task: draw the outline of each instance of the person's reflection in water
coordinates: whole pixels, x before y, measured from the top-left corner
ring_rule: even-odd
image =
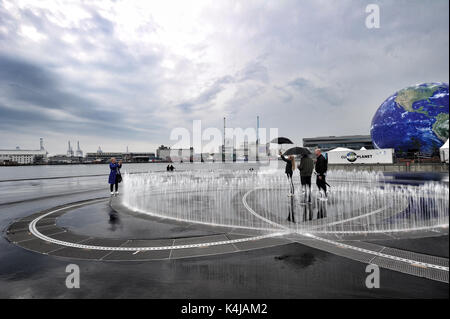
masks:
[[[304,204],[303,219],[304,222],[313,220],[313,213],[312,204],[306,204],[305,206]]]
[[[327,218],[327,206],[326,202],[319,202],[318,204],[317,219]]]
[[[110,226],[109,230],[113,231],[113,232],[117,230],[120,227],[121,223],[119,214],[115,211],[111,209],[109,213],[109,219],[108,224],[109,222]]]
[[[289,212],[289,214],[287,219],[290,223],[291,222],[295,223],[295,216],[294,201],[294,197],[290,197]]]

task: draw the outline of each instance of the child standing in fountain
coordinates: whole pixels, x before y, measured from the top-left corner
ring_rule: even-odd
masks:
[[[287,158],[283,155],[281,151],[280,152],[281,159],[285,162],[286,162],[285,172],[288,178],[288,180],[290,184],[290,194],[289,192],[288,196],[293,196],[295,192],[293,181],[292,177],[295,170],[296,169],[294,156],[291,155]]]
[[[108,183],[109,181],[111,195],[116,195],[116,197],[119,193],[118,189],[118,185],[121,181],[122,180],[121,176],[120,169],[122,166],[122,160],[121,160],[117,163],[115,158],[111,158],[109,166],[110,166],[110,173]],[[115,193],[113,190],[115,185]]]

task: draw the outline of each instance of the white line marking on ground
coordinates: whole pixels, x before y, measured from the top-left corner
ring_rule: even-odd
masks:
[[[298,232],[291,230],[291,233],[296,233],[313,239],[331,244],[339,247],[345,249],[350,249],[372,255],[376,257],[381,257],[402,262],[410,264],[414,266],[419,266],[436,269],[449,272],[449,267],[446,267],[429,263],[426,263],[409,259],[391,255],[386,254],[366,249],[353,246],[336,241],[327,239],[313,235],[312,233],[306,233]],[[281,228],[287,230],[290,228],[278,224],[263,217],[258,214],[247,204],[246,199],[249,193],[257,189],[253,189],[246,193],[243,197],[243,204],[249,211],[253,215],[273,225],[277,225]]]
[[[67,242],[51,238],[39,232],[36,225],[40,220],[50,215],[60,211],[74,208],[99,201],[104,201],[105,199],[100,200],[94,200],[89,202],[85,202],[68,206],[51,211],[40,216],[33,220],[29,225],[29,229],[32,234],[38,238],[45,241],[63,246],[84,249],[98,250],[115,251],[154,251],[176,249],[181,249],[214,246],[238,243],[258,240],[286,235],[286,232],[280,232],[263,235],[232,240],[204,243],[184,245],[151,247],[113,247],[101,246],[87,245]]]

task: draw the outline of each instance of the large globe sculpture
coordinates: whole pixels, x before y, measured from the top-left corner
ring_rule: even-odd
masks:
[[[403,89],[386,99],[376,112],[372,120],[371,131],[371,135],[375,148],[393,148],[399,152],[418,151],[430,154],[434,152],[445,143],[449,136],[449,85],[444,83],[426,83]]]

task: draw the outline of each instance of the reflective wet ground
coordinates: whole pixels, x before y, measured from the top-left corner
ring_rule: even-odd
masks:
[[[448,298],[448,284],[417,277],[381,268],[381,289],[367,289],[365,285],[365,264],[296,243],[280,246],[230,254],[182,259],[146,262],[110,262],[75,260],[49,256],[29,251],[10,243],[2,236],[0,240],[0,297],[5,298],[200,298]],[[33,181],[0,183],[0,228],[3,232],[16,220],[34,213],[60,205],[109,195],[102,176],[71,179],[59,179],[55,181]],[[114,238],[160,238],[211,235],[213,231],[194,225],[177,225],[162,222],[158,224],[128,215],[111,211],[107,203],[100,203],[69,212],[58,219],[58,224],[80,234]],[[383,240],[379,244],[448,258],[448,235],[430,238]],[[65,268],[70,262],[81,266],[81,289],[67,289],[65,285],[66,273]]]
[[[65,214],[58,219],[57,225],[65,228],[72,232],[94,237],[100,237],[124,239],[155,239],[176,238],[211,235],[218,234],[213,229],[207,228],[194,224],[176,224],[152,220],[146,220],[144,216],[137,218],[128,214],[122,214],[114,210],[106,203],[102,202],[73,210]]]

